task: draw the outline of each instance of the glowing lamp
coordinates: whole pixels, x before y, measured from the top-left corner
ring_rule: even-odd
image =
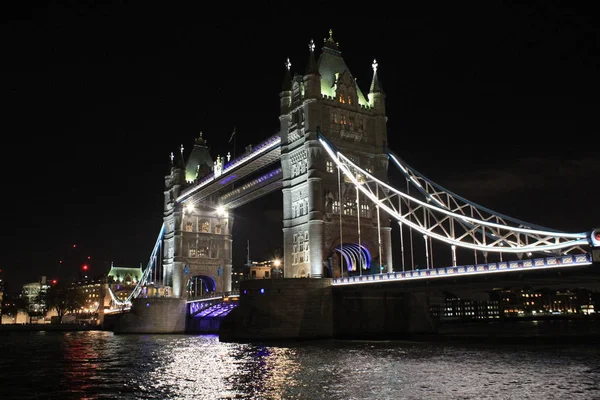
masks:
[[[225,216],[227,213],[224,207],[225,206],[218,206],[216,211],[219,216]]]

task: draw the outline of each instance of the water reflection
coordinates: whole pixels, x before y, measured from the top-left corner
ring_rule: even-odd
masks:
[[[3,399],[215,399],[363,399],[400,399],[585,399],[600,398],[600,377],[599,348],[582,345],[499,345],[352,341],[326,341],[301,343],[257,344],[221,343],[215,335],[114,335],[109,332],[74,332],[66,333],[0,335],[0,391]]]

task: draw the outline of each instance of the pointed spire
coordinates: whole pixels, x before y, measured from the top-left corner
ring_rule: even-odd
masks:
[[[314,53],[315,45],[313,40],[311,39],[309,43],[309,60],[307,65],[306,75],[313,74],[318,74],[318,70],[316,61]]]
[[[378,64],[375,58],[373,61],[372,67],[374,72],[373,71],[373,76],[370,88],[370,93],[384,93],[382,88],[377,74]]]
[[[291,70],[290,72],[291,67],[291,63],[289,58],[288,57],[285,63],[286,70],[282,87],[282,91],[291,91],[292,89],[292,83]]]

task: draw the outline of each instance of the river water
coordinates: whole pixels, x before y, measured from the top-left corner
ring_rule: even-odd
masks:
[[[28,333],[4,332],[0,334],[0,399],[7,399],[324,399],[445,399],[600,399],[600,346],[589,343],[541,344],[476,343],[462,342],[351,341],[324,340],[320,341],[259,344],[221,343],[216,335],[118,335],[105,331],[35,332]]]

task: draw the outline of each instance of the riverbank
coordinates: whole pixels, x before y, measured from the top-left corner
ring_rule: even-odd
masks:
[[[40,332],[44,331],[57,332],[80,331],[102,330],[100,326],[88,324],[2,324],[0,327],[0,332]]]

